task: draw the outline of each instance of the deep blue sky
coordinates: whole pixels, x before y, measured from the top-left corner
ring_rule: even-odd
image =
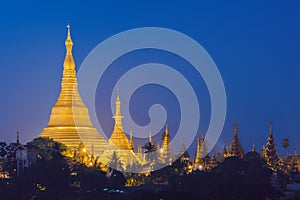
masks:
[[[257,143],[259,150],[262,143],[266,141],[269,129],[269,121],[273,119],[275,138],[278,146],[284,137],[290,138],[291,147],[296,147],[300,150],[299,118],[300,112],[299,56],[300,32],[300,3],[296,1],[264,3],[260,1],[242,2],[217,2],[205,1],[201,2],[171,1],[162,2],[158,1],[135,2],[123,1],[113,3],[77,1],[51,1],[47,3],[40,1],[33,2],[29,1],[11,2],[7,1],[0,6],[0,75],[1,112],[0,129],[0,140],[10,142],[15,140],[17,129],[21,134],[21,141],[26,142],[37,136],[47,124],[51,108],[55,102],[59,92],[62,67],[65,52],[64,43],[66,32],[66,24],[70,22],[72,30],[72,37],[75,44],[74,49],[74,57],[78,68],[89,52],[100,42],[115,34],[128,29],[147,26],[165,27],[185,33],[200,43],[208,52],[216,63],[223,78],[227,93],[228,107],[226,122],[219,144],[221,147],[224,140],[229,141],[232,135],[232,123],[237,121],[240,125],[239,135],[243,146],[246,150],[250,150],[253,140]],[[157,52],[144,52],[146,61],[149,54],[154,59]],[[135,55],[129,55],[125,60],[135,56],[138,60],[142,58],[137,51]],[[111,122],[110,113],[107,111],[108,129]],[[101,112],[101,106],[98,100],[97,109]],[[176,129],[176,118],[171,118]],[[140,98],[141,94],[137,92],[136,99]],[[138,109],[143,105],[139,100]],[[166,55],[165,59],[171,58]],[[172,133],[172,122],[170,128]],[[205,125],[201,128],[205,130]]]

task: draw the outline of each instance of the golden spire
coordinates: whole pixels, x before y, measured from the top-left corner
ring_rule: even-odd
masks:
[[[201,163],[201,154],[200,156],[201,148],[201,140],[199,135],[198,138],[197,148],[195,162],[197,164]]]
[[[170,138],[168,130],[168,124],[166,121],[166,128],[163,140],[162,146],[162,150],[161,159],[163,162],[164,163],[171,165],[171,162],[173,154],[170,144]]]
[[[103,149],[106,149],[107,143],[104,137],[100,134],[98,132],[91,122],[87,108],[81,98],[77,88],[78,83],[77,82],[75,67],[75,63],[72,54],[72,48],[73,44],[70,31],[70,26],[68,23],[67,30],[67,36],[65,42],[66,52],[63,67],[63,75],[61,83],[61,90],[58,98],[52,109],[48,125],[44,129],[40,135],[42,137],[48,137],[65,145],[72,150],[75,149],[83,142],[89,152],[94,152],[95,156],[99,156],[103,153]],[[104,158],[105,163],[108,159]]]
[[[66,50],[66,56],[64,62],[64,70],[75,70],[75,64],[72,54],[72,49],[73,43],[71,37],[70,29],[70,25],[69,24],[67,25],[68,31],[67,38],[65,42]]]
[[[166,122],[166,127],[164,136],[163,141],[162,147],[164,148],[168,148],[166,147],[169,146],[170,142],[170,138],[168,128],[168,122]]]
[[[199,135],[198,137],[197,150],[198,151],[200,152],[201,146],[201,140]]]
[[[116,127],[120,129],[122,130],[120,131],[123,131],[122,120],[125,117],[121,115],[121,108],[120,110],[121,103],[120,99],[119,94],[117,94],[116,103],[115,101],[116,107],[115,116],[111,117],[115,119],[115,127]]]
[[[150,132],[149,137],[149,141],[152,145],[152,133]]]
[[[165,136],[169,135],[168,134],[168,122],[166,122],[166,125]]]

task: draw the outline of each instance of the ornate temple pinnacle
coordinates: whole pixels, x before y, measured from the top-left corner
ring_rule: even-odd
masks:
[[[152,134],[150,130],[149,137],[149,141],[152,145],[153,140],[152,142]]]
[[[165,136],[168,136],[169,132],[168,127],[168,122],[166,122],[166,127],[165,134],[166,132]]]
[[[197,147],[197,151],[201,152],[200,151],[201,147],[201,140],[199,135],[198,137]]]
[[[117,95],[115,104],[116,106],[115,114],[112,118],[116,119],[115,120],[115,127],[118,128],[123,131],[122,120],[125,117],[121,115],[121,103],[119,95]]]
[[[63,75],[61,83],[61,90],[58,98],[55,104],[52,108],[48,125],[45,127],[40,135],[42,137],[48,137],[54,140],[62,143],[74,151],[78,148],[79,144],[83,143],[88,152],[95,153],[95,156],[100,156],[108,144],[104,137],[100,135],[92,123],[90,119],[88,110],[81,98],[76,85],[78,85],[76,76],[75,63],[72,54],[72,48],[73,44],[70,31],[70,26],[68,23],[67,30],[67,37],[65,41],[66,51],[63,67]]]
[[[68,48],[68,45],[71,45],[72,48],[73,43],[71,37],[70,28],[70,24],[67,25],[68,31],[67,38],[65,42],[65,44]]]
[[[66,56],[64,62],[64,70],[75,70],[75,64],[72,54],[72,49],[73,43],[71,37],[70,29],[70,25],[68,23],[67,27],[68,29],[67,38],[65,42],[66,50]]]

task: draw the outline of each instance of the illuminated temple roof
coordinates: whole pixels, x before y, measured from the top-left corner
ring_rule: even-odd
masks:
[[[124,116],[121,115],[121,103],[119,95],[117,95],[116,102],[116,109],[115,114],[113,117],[115,121],[114,128],[112,133],[109,139],[109,143],[107,147],[107,149],[101,157],[101,158],[105,158],[109,157],[115,152],[122,162],[124,170],[125,169],[126,169],[129,164],[129,166],[135,163],[141,163],[141,159],[134,153],[134,146],[132,136],[132,132],[130,135],[131,137],[129,141],[123,129],[122,122]]]

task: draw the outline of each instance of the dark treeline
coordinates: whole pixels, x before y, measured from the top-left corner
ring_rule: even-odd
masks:
[[[178,159],[172,165],[146,175],[144,174],[124,174],[116,170],[110,169],[110,173],[102,171],[99,165],[88,166],[78,160],[66,156],[67,148],[63,145],[50,139],[44,138],[39,138],[34,140],[26,145],[28,149],[34,149],[38,152],[37,160],[35,164],[23,170],[20,174],[9,179],[1,179],[0,184],[0,199],[60,199],[64,200],[73,199],[142,199],[202,199],[213,200],[252,199],[258,200],[267,198],[274,199],[282,195],[282,191],[274,187],[274,181],[283,189],[291,180],[288,176],[279,172],[277,178],[272,181],[273,171],[268,166],[265,160],[256,152],[248,152],[243,158],[233,157],[227,158],[210,171],[195,171],[191,173],[182,173],[186,166]],[[127,187],[126,184],[130,180],[140,184],[133,186]],[[293,182],[299,182],[299,174],[295,174]],[[295,199],[300,197],[294,196]]]

